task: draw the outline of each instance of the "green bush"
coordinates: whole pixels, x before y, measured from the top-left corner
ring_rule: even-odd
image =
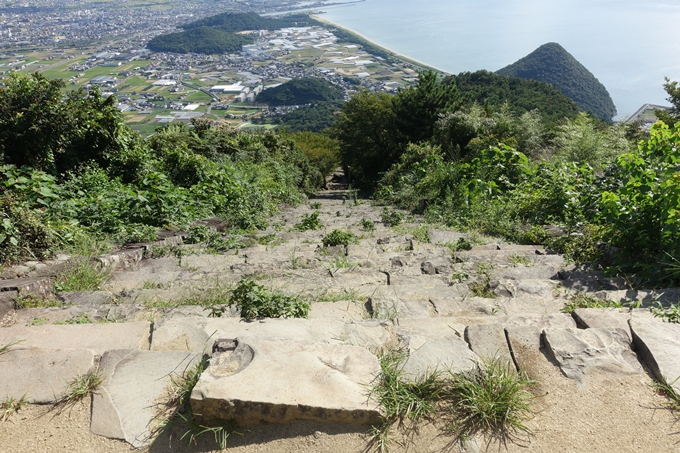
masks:
[[[323,223],[320,221],[319,216],[320,215],[319,211],[315,211],[310,214],[304,214],[300,222],[296,223],[294,227],[296,231],[304,232],[310,230],[318,230],[323,228]]]
[[[387,227],[397,226],[397,225],[401,224],[404,218],[404,214],[398,211],[389,209],[385,207],[381,214],[381,222]]]
[[[358,239],[356,235],[350,231],[346,231],[338,229],[336,229],[331,232],[327,234],[323,237],[322,242],[324,247],[332,247],[341,245],[346,246],[358,242]]]
[[[251,320],[264,317],[271,318],[306,318],[310,307],[308,302],[295,296],[285,295],[277,291],[271,291],[249,279],[242,279],[234,290],[229,302],[229,306],[236,306],[240,311],[241,317],[247,320]]]

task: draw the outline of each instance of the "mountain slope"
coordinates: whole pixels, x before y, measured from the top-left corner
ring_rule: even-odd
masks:
[[[301,105],[319,101],[333,101],[342,100],[344,93],[341,88],[330,83],[323,79],[313,78],[303,78],[301,79],[294,79],[277,87],[271,88],[259,94],[256,99],[258,103],[266,104],[275,106],[282,105]]]
[[[497,71],[501,75],[541,81],[552,84],[568,97],[575,101],[581,110],[590,112],[604,121],[610,121],[616,114],[616,108],[606,88],[597,80],[595,76],[562,47],[556,43],[546,43],[527,56],[508,66]]]

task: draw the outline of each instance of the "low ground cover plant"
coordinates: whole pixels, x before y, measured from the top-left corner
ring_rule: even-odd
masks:
[[[229,306],[235,306],[239,311],[242,318],[246,320],[253,320],[259,318],[307,318],[310,307],[309,302],[299,297],[290,295],[283,294],[282,292],[268,289],[251,279],[245,278],[241,280],[233,291],[229,301]]]
[[[295,230],[302,232],[310,230],[318,230],[323,228],[323,224],[319,218],[319,211],[315,211],[310,214],[303,214],[302,220],[294,225]]]
[[[336,229],[331,232],[325,235],[322,240],[323,247],[346,246],[359,242],[356,235],[350,231],[343,230],[339,229]]]

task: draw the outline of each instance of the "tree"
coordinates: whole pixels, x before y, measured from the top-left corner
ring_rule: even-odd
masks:
[[[333,135],[340,141],[340,153],[343,164],[350,169],[351,175],[361,187],[373,187],[377,182],[379,174],[387,170],[399,157],[401,138],[396,122],[396,117],[394,105],[396,97],[383,93],[372,93],[366,90],[362,90],[346,103],[333,128]]]
[[[554,156],[558,161],[587,163],[596,168],[601,164],[623,153],[631,151],[631,145],[626,136],[626,130],[624,125],[598,127],[595,121],[585,113],[581,113],[574,121],[568,121],[563,125],[558,127],[553,142],[555,147]]]
[[[71,91],[64,95],[62,91],[66,84],[61,80],[50,80],[38,73],[30,75],[12,73],[7,83],[7,87],[0,90],[0,158],[6,163],[21,166],[26,165],[56,175],[72,170],[84,163],[93,161],[103,168],[112,167],[112,171],[129,179],[138,174],[146,159],[146,155],[141,138],[123,123],[122,114],[117,110],[115,97],[103,97],[98,88],[88,93],[82,90]]]
[[[671,108],[667,110],[656,109],[655,113],[658,119],[670,126],[674,125],[676,122],[680,121],[680,87],[677,81],[671,81],[666,77],[665,79],[664,88],[668,96],[667,101],[671,103]]]

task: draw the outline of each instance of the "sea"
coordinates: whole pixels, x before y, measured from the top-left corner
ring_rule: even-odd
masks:
[[[483,69],[495,71],[510,64],[527,55],[544,43],[558,42],[602,82],[611,95],[618,111],[617,119],[625,119],[645,104],[669,105],[663,86],[664,77],[680,81],[680,2],[667,0],[385,0],[366,0],[348,5],[324,6],[322,17],[358,33],[384,47],[453,74]]]

